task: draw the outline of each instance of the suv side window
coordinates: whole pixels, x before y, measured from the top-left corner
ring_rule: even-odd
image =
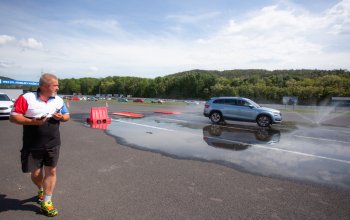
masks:
[[[225,99],[216,99],[218,100],[214,100],[213,103],[216,104],[225,104]]]
[[[213,103],[215,104],[219,104],[232,105],[236,105],[236,100],[234,99],[216,99],[218,100],[214,100]]]
[[[236,100],[234,99],[225,99],[225,104],[232,105],[237,105],[236,102]]]

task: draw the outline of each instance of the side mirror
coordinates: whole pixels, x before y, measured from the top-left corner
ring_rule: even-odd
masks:
[[[254,107],[253,105],[249,105],[249,106],[252,110]]]

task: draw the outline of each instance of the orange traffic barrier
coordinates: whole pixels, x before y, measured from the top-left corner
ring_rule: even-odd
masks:
[[[90,113],[90,118],[87,119],[87,122],[90,123],[96,124],[97,123],[110,123],[111,121],[112,120],[108,117],[107,108],[105,107],[92,107]]]
[[[154,113],[167,114],[182,114],[179,112],[170,111],[156,110],[158,111],[154,111]]]
[[[110,114],[115,115],[117,115],[129,117],[136,118],[140,118],[145,116],[142,114],[130,112],[114,112]]]
[[[105,130],[109,127],[107,126],[111,123],[90,123],[90,128]]]

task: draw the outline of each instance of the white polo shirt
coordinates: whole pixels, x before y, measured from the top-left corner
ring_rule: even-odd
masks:
[[[12,110],[11,115],[16,115],[20,114],[26,116],[24,117],[32,118],[36,118],[40,117],[45,114],[48,114],[47,117],[51,117],[52,115],[53,114],[59,110],[62,114],[69,114],[68,110],[65,105],[63,99],[56,95],[55,97],[51,97],[46,101],[41,100],[38,92],[30,92],[20,96],[15,102]]]

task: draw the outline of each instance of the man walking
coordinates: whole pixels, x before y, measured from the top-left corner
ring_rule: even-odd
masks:
[[[38,201],[44,214],[48,216],[55,216],[59,213],[54,207],[51,199],[56,183],[56,166],[58,161],[61,142],[59,128],[60,122],[68,121],[70,117],[68,110],[65,105],[63,100],[57,95],[59,89],[58,78],[52,74],[46,73],[41,76],[39,83],[39,89],[35,92],[30,92],[22,95],[17,99],[11,112],[10,121],[19,124],[23,125],[23,146],[21,152],[22,171],[25,173],[31,173],[31,179],[38,188]]]

